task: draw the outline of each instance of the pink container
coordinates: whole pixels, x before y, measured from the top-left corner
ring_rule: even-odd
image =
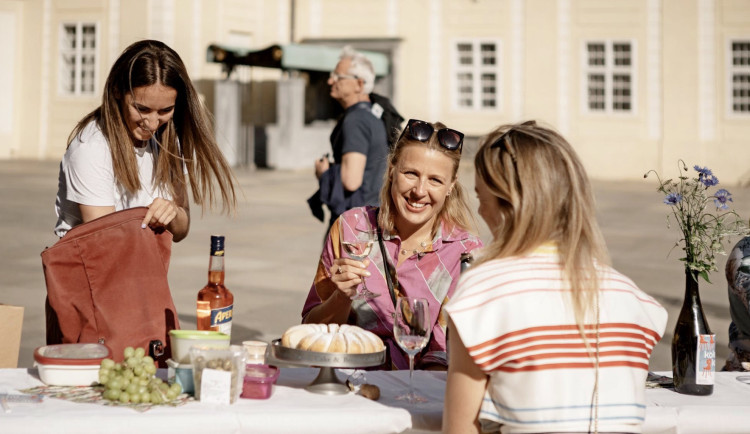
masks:
[[[279,370],[276,366],[263,365],[247,364],[243,383],[243,387],[241,397],[249,399],[268,399],[271,395],[273,386],[279,375]]]

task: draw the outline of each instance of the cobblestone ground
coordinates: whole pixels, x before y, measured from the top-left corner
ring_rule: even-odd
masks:
[[[312,218],[305,199],[316,190],[312,171],[283,171],[238,169],[236,173],[242,190],[240,206],[235,216],[226,216],[193,206],[191,231],[186,240],[174,245],[170,270],[170,285],[182,328],[193,328],[195,324],[194,306],[196,293],[206,282],[210,234],[226,235],[226,284],[236,296],[232,342],[250,339],[272,340],[279,337],[286,328],[299,322],[301,308],[311,283],[326,226]],[[44,303],[45,288],[39,253],[57,240],[51,230],[55,222],[54,202],[57,186],[58,161],[1,161],[0,166],[0,239],[4,245],[0,252],[0,274],[3,280],[0,303],[25,306],[20,366],[32,367],[34,348],[45,343]],[[684,291],[684,276],[679,260],[679,250],[669,251],[678,238],[676,229],[667,229],[665,219],[667,210],[655,190],[655,179],[626,182],[596,181],[595,186],[600,220],[615,267],[630,277],[644,290],[658,299],[670,311],[666,334],[652,355],[651,370],[671,370],[669,346],[676,317],[681,305]],[[718,337],[717,364],[722,365],[727,352],[728,307],[722,257],[719,271],[711,275],[713,284],[701,283],[701,295],[709,324]],[[744,217],[750,216],[750,189],[724,185],[734,194],[736,209]],[[460,177],[476,209],[470,160],[463,166]],[[488,240],[487,228],[480,223],[479,235]]]

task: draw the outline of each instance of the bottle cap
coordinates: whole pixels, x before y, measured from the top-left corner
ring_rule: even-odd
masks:
[[[220,235],[211,235],[211,254],[215,256],[223,256],[224,250],[224,245],[225,237]]]

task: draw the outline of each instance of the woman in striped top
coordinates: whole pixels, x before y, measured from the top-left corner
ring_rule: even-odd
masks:
[[[479,213],[493,232],[493,239],[474,266],[462,276],[454,297],[446,307],[449,317],[449,368],[443,428],[445,432],[476,432],[480,429],[516,433],[567,432],[639,432],[645,414],[644,391],[650,354],[665,329],[667,314],[661,305],[638,288],[632,281],[609,266],[607,250],[595,218],[595,206],[591,187],[584,169],[573,149],[561,135],[532,121],[523,124],[503,126],[490,133],[478,151],[475,160]]]

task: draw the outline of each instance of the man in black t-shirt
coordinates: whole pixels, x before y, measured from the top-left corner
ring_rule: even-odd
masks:
[[[353,207],[367,205],[379,206],[379,195],[382,185],[388,151],[386,130],[378,110],[374,110],[369,95],[373,88],[375,77],[374,69],[370,61],[363,55],[347,46],[343,50],[335,70],[331,73],[328,83],[331,87],[330,95],[339,102],[344,109],[344,114],[339,120],[330,137],[332,149],[333,165],[325,157],[315,161],[315,174],[321,184],[321,189],[330,192],[335,191],[339,184],[343,187],[343,194],[328,194],[321,198],[331,211],[330,225],[344,211]],[[335,187],[324,188],[324,183]]]

